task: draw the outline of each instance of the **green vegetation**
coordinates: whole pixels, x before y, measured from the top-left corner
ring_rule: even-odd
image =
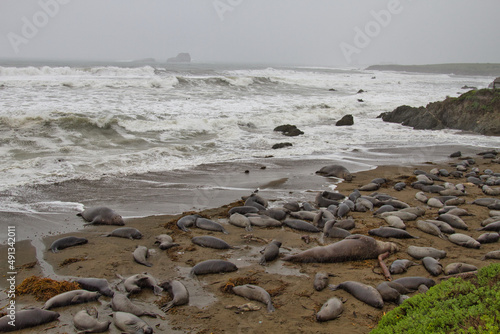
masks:
[[[374,65],[367,68],[369,70],[394,71],[416,72],[423,73],[448,74],[463,75],[480,75],[496,77],[500,75],[500,64],[496,63],[456,63],[452,64],[441,64],[419,65]]]
[[[425,294],[417,295],[407,300],[401,305],[386,314],[379,323],[377,328],[373,330],[370,334],[402,333],[500,333],[500,264],[493,264],[479,270],[477,276],[468,279],[460,278],[452,278],[433,287]]]

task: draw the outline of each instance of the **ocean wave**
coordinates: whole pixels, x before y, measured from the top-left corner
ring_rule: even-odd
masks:
[[[112,66],[90,67],[73,67],[63,66],[59,67],[43,66],[37,67],[33,66],[19,67],[4,67],[0,66],[0,76],[7,77],[24,77],[43,76],[47,77],[68,76],[87,76],[110,77],[150,77],[155,76],[155,70],[152,66],[136,67],[120,67]]]

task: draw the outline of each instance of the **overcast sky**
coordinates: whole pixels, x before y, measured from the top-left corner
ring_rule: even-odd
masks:
[[[164,61],[180,52],[189,52],[195,62],[240,62],[315,65],[363,65],[381,63],[420,64],[452,62],[500,62],[500,0],[248,0],[0,0],[0,58],[27,58],[93,60],[127,60],[149,58]]]

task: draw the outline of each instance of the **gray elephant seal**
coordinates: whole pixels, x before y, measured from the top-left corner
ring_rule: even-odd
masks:
[[[175,246],[179,246],[179,244],[173,242],[173,241],[172,237],[166,234],[162,234],[155,237],[155,244],[159,244],[159,248],[162,250],[165,250]]]
[[[450,235],[449,234],[448,240],[456,244],[464,247],[469,248],[479,249],[481,245],[482,244],[470,236],[460,233],[455,233]]]
[[[194,237],[190,240],[195,244],[204,247],[212,248],[217,249],[229,249],[233,248],[233,247],[223,240],[212,236],[196,236],[198,237]]]
[[[113,297],[114,293],[114,291],[110,289],[109,284],[109,283],[106,279],[94,278],[78,278],[74,280],[75,282],[79,283],[82,288],[89,291],[96,291],[107,297]]]
[[[419,238],[419,237],[411,235],[410,233],[404,230],[392,227],[389,227],[383,226],[378,228],[370,230],[367,232],[371,235],[377,236],[379,237],[390,238],[407,239],[412,238]]]
[[[158,284],[156,279],[152,276],[146,273],[141,273],[143,274],[138,274],[131,276],[124,280],[124,286],[129,295],[131,294],[140,292],[144,288],[149,288],[153,289],[155,295],[160,295],[163,290]]]
[[[143,265],[148,266],[146,267],[151,267],[153,264],[147,261],[147,259],[149,256],[149,251],[147,247],[145,246],[137,246],[133,253],[133,257],[136,262]]]
[[[316,172],[319,176],[320,175],[327,177],[334,177],[341,178],[347,181],[352,181],[353,177],[349,171],[344,166],[340,165],[332,164],[334,165],[323,166],[320,170]]]
[[[222,260],[207,260],[199,263],[194,266],[190,272],[190,276],[199,275],[219,273],[236,271],[238,269],[236,265],[228,261]]]
[[[252,228],[250,220],[245,216],[244,215],[237,212],[231,214],[229,220],[228,220],[230,224],[238,227],[245,228],[246,231],[252,231]]]
[[[282,223],[285,225],[293,229],[314,233],[318,233],[322,231],[315,226],[303,220],[295,219],[287,219]]]
[[[255,285],[247,284],[245,285],[241,285],[233,287],[232,290],[235,294],[251,300],[259,301],[267,305],[267,312],[273,312],[276,310],[272,304],[271,298],[268,292],[264,289]]]
[[[376,289],[381,295],[384,302],[392,302],[399,303],[402,295],[412,292],[412,291],[397,283],[385,281],[377,285]]]
[[[473,271],[475,271],[479,269],[475,266],[470,264],[462,263],[458,262],[460,263],[453,263],[449,264],[445,267],[444,271],[446,275],[453,275],[455,274]]]
[[[347,281],[337,285],[329,285],[329,288],[334,291],[339,289],[343,289],[351,294],[356,298],[361,301],[371,306],[378,308],[383,308],[384,304],[383,298],[378,290],[373,287],[359,282],[351,281]]]
[[[74,327],[82,333],[100,333],[108,330],[111,323],[110,321],[106,321],[102,322],[98,321],[98,313],[96,307],[87,308],[78,312],[74,315],[73,320]]]
[[[412,261],[405,259],[400,259],[393,261],[389,268],[389,272],[392,274],[400,274],[404,273],[412,266],[418,265],[418,264]]]
[[[316,319],[319,323],[320,322],[332,320],[339,317],[340,315],[343,311],[343,303],[340,299],[336,297],[332,297],[324,304],[323,305],[316,315]]]
[[[318,272],[315,276],[313,284],[315,290],[317,291],[321,291],[328,286],[329,280],[329,276],[331,276],[330,274],[323,272]]]
[[[133,314],[137,316],[147,316],[155,318],[158,316],[154,313],[148,312],[142,307],[140,307],[132,303],[129,298],[125,295],[120,293],[115,293],[111,302],[111,306],[113,311],[118,311],[125,312]]]
[[[139,230],[138,230],[134,228],[125,227],[121,228],[117,228],[108,234],[104,236],[109,237],[119,237],[131,239],[131,240],[136,239],[141,239],[143,235],[142,234]]]
[[[407,253],[411,256],[416,259],[421,259],[425,257],[429,257],[441,259],[445,257],[446,257],[446,251],[437,249],[432,247],[409,246],[407,250]]]
[[[55,240],[51,245],[49,249],[54,253],[56,253],[61,249],[62,249],[78,245],[80,245],[88,243],[88,241],[86,238],[82,238],[70,236],[66,237]]]
[[[284,261],[301,262],[331,262],[329,263],[357,260],[371,259],[376,258],[381,254],[388,252],[392,253],[397,251],[397,245],[391,242],[384,242],[376,240],[372,237],[361,235],[351,235],[342,240],[326,246],[320,246],[312,248],[295,255],[288,255],[283,258]]]
[[[66,292],[62,293],[55,296],[46,301],[42,308],[42,309],[49,310],[49,309],[59,307],[71,305],[95,301],[102,295],[98,292],[93,292],[85,290],[73,290]]]
[[[245,200],[245,206],[251,206],[255,207],[259,210],[265,210],[268,206],[268,201],[261,196],[253,192],[250,196],[242,198]]]
[[[194,215],[188,215],[180,218],[176,223],[177,227],[182,230],[182,231],[187,232],[189,231],[188,227],[190,227],[194,226],[197,218],[201,218],[201,216],[196,214]]]
[[[274,240],[266,246],[261,252],[263,254],[260,260],[259,264],[262,265],[266,265],[267,263],[272,261],[279,257],[279,250],[282,244],[280,241]]]
[[[201,229],[212,231],[222,232],[225,234],[229,234],[222,225],[214,221],[204,218],[197,218],[195,222],[195,226]]]
[[[59,318],[60,314],[56,312],[45,310],[38,308],[33,308],[17,311],[15,315],[15,326],[8,324],[13,320],[7,315],[0,318],[0,331],[5,332],[14,331],[37,326],[51,322],[56,320]]]
[[[107,207],[96,207],[92,208],[85,209],[83,212],[76,214],[82,217],[85,221],[90,222],[85,225],[118,225],[122,226],[125,225],[123,218],[113,210]]]
[[[425,257],[421,260],[426,270],[434,276],[439,276],[443,271],[443,267],[440,262],[436,259],[431,257]]]
[[[166,312],[172,308],[172,307],[177,306],[185,305],[189,303],[189,295],[188,291],[182,282],[175,280],[171,280],[162,283],[161,286],[164,290],[168,292],[168,293],[172,299],[171,301],[161,306],[162,311]]]
[[[116,327],[122,331],[126,333],[135,334],[153,334],[153,328],[151,327],[144,321],[138,317],[130,313],[122,312],[115,312],[113,315],[113,321]]]
[[[500,238],[500,234],[496,232],[491,232],[487,233],[484,233],[480,235],[476,240],[482,244],[490,243],[494,243],[498,241]]]
[[[423,284],[429,288],[435,285],[435,281],[429,278],[416,276],[411,276],[413,277],[404,277],[391,281],[397,283],[401,285],[410,290],[414,291],[418,290],[419,286]]]

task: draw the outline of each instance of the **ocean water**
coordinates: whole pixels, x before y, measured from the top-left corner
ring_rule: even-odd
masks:
[[[291,67],[209,64],[180,64],[133,66],[125,64],[100,65],[60,64],[29,66],[0,66],[0,213],[73,211],[83,208],[82,200],[69,201],[65,198],[37,198],[37,202],[30,202],[23,194],[24,190],[70,182],[86,183],[108,177],[124,178],[136,175],[188,170],[204,164],[235,163],[272,156],[278,159],[341,159],[357,152],[358,156],[375,148],[380,150],[418,146],[423,148],[438,145],[465,145],[485,147],[500,147],[499,139],[452,130],[429,131],[415,130],[396,124],[385,123],[376,117],[382,112],[391,111],[401,105],[420,106],[465,92],[461,86],[487,87],[494,78],[431,74],[381,72],[348,68]],[[294,124],[305,134],[297,137],[285,137],[272,129],[281,124]],[[354,126],[336,128],[335,123],[346,114],[353,114]],[[280,142],[291,142],[293,146],[276,150],[271,147]],[[376,165],[377,159],[372,156],[364,161],[365,166]]]

